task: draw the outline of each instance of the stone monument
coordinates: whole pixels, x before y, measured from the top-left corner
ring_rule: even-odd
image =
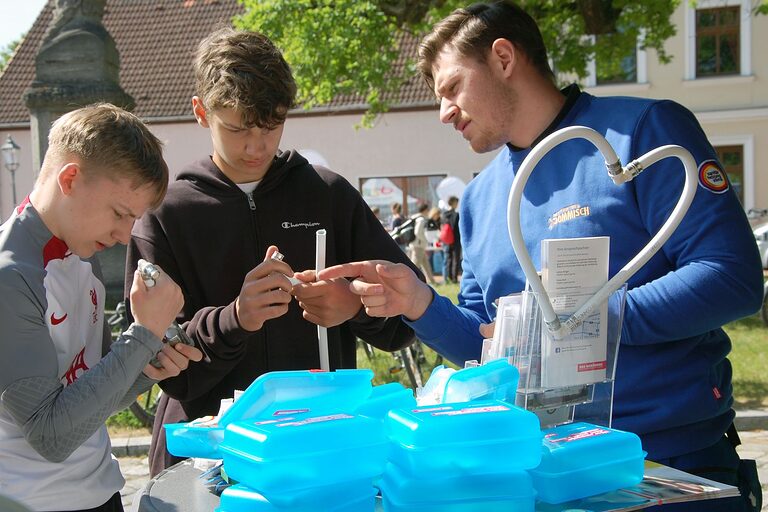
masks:
[[[47,147],[47,136],[51,123],[66,112],[97,101],[109,102],[127,109],[134,108],[133,99],[119,86],[119,57],[114,40],[101,23],[107,0],[56,0],[52,20],[45,34],[36,58],[36,73],[34,81],[24,94],[24,100],[30,111],[33,160],[33,167],[38,173]]]

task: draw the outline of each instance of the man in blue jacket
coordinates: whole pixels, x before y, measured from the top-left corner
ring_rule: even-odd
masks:
[[[743,211],[709,142],[692,113],[674,102],[623,97],[597,98],[581,91],[574,85],[558,90],[536,22],[521,9],[505,1],[459,9],[436,25],[420,46],[420,70],[440,102],[440,121],[455,126],[476,153],[504,149],[469,185],[462,198],[460,216],[464,262],[458,307],[434,292],[403,266],[374,260],[327,269],[320,278],[356,277],[351,286],[360,295],[368,315],[404,315],[422,340],[457,363],[480,357],[483,325],[495,318],[494,299],[524,289],[525,278],[509,242],[505,217],[509,190],[518,168],[536,142],[560,128],[578,125],[589,126],[607,138],[624,164],[661,145],[677,144],[691,151],[700,172],[695,199],[683,222],[661,250],[630,280],[617,369],[613,416],[615,427],[639,434],[649,459],[741,487],[744,498],[696,504],[695,510],[750,510],[750,499],[760,500],[756,473],[752,472],[753,493],[738,473],[749,473],[734,449],[735,440],[724,435],[733,423],[731,366],[726,357],[732,345],[721,326],[760,309],[762,278],[758,252]],[[664,159],[630,183],[615,187],[607,175],[602,155],[587,141],[569,141],[544,156],[529,180],[522,200],[520,217],[527,248],[538,267],[541,239],[610,236],[610,276],[628,262],[660,228],[679,198],[685,176],[677,159]],[[486,338],[493,331],[484,326]]]

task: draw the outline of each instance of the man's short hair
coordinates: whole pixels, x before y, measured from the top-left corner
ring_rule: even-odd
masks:
[[[458,197],[454,196],[450,196],[447,202],[451,207],[455,207],[459,202],[459,201]]]
[[[474,58],[483,63],[494,41],[501,38],[509,40],[519,50],[525,54],[541,75],[554,82],[555,78],[548,61],[546,48],[540,31],[535,21],[520,7],[509,1],[500,0],[490,3],[477,3],[465,9],[457,9],[444,19],[437,23],[420,44],[418,69],[430,88],[434,88],[433,66],[440,52],[447,46],[455,47],[461,56]]]
[[[82,161],[82,172],[86,179],[99,176],[115,180],[128,178],[134,188],[150,186],[156,191],[152,207],[159,205],[166,193],[169,178],[168,167],[163,158],[161,142],[138,117],[116,106],[106,103],[97,103],[66,113],[53,123],[48,136],[48,148],[45,159],[59,160],[73,155]],[[49,171],[45,165],[40,177],[44,179]]]
[[[278,49],[265,35],[250,31],[239,31],[226,27],[213,32],[199,44],[194,64],[196,91],[206,110],[215,110],[219,108],[232,108],[240,113],[245,126],[273,129],[284,123],[288,111],[294,106],[297,88],[289,66]]]

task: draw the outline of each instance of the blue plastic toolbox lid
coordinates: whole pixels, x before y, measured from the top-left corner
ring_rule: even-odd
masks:
[[[226,429],[222,446],[246,454],[250,458],[265,461],[297,457],[309,458],[321,453],[330,453],[344,449],[386,444],[386,440],[382,423],[370,418],[342,413],[336,413],[327,415],[303,417],[286,420],[278,420],[244,421],[231,423]]]
[[[258,377],[232,405],[219,420],[219,425],[225,427],[234,421],[271,417],[301,413],[322,414],[336,411],[353,410],[365,401],[371,394],[373,371],[368,368],[327,372],[310,370],[269,372]]]
[[[410,409],[398,409],[390,411],[386,420],[387,432],[391,440],[405,447],[418,449],[435,446],[484,444],[513,439],[531,440],[536,443],[540,442],[541,436],[540,423],[535,414],[502,401],[478,401],[421,407]]]
[[[190,422],[188,423],[182,423],[164,424],[166,435],[166,442],[167,450],[172,454],[179,457],[198,457],[214,459],[222,458],[218,451],[218,447],[224,436],[224,427],[218,427],[204,426]]]
[[[582,470],[591,466],[597,466],[617,461],[643,459],[644,455],[640,439],[636,434],[596,425],[582,422],[577,422],[544,430],[543,450],[541,463],[535,471],[541,473],[557,473]]]
[[[483,365],[462,369],[450,375],[445,384],[442,403],[452,403],[482,400],[504,400],[514,404],[519,376],[518,370],[505,359],[498,359]]]

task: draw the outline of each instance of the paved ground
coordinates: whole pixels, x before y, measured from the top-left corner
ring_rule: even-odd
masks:
[[[739,448],[739,452],[743,458],[757,459],[764,497],[768,500],[768,461],[768,430],[740,431],[742,444]],[[147,457],[143,456],[123,456],[119,457],[121,469],[126,479],[125,488],[121,492],[125,509],[129,512],[135,493],[147,483],[148,478]],[[764,504],[762,511],[768,512],[768,504]],[[138,444],[134,440],[134,444],[138,450]]]

